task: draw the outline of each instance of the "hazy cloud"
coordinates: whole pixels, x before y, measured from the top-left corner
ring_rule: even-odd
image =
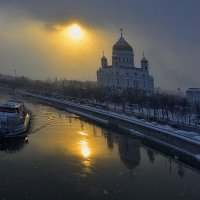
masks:
[[[1,71],[6,72],[2,67],[10,64],[10,57],[12,57],[14,64],[22,66],[36,76],[37,67],[28,69],[24,66],[30,66],[30,63],[36,62],[38,66],[42,66],[46,69],[52,65],[52,73],[50,69],[48,76],[53,76],[54,72],[53,65],[62,65],[61,69],[66,73],[66,78],[75,78],[76,76],[74,69],[79,70],[78,63],[74,64],[66,61],[68,52],[66,52],[66,57],[60,58],[63,62],[58,62],[56,56],[61,55],[54,52],[51,45],[45,38],[46,31],[50,32],[58,25],[64,25],[75,20],[82,22],[86,26],[90,28],[105,31],[105,35],[101,35],[101,43],[97,41],[95,52],[97,55],[88,52],[87,62],[81,62],[86,69],[90,69],[89,76],[82,73],[82,77],[77,74],[77,78],[95,80],[96,76],[95,72],[99,65],[99,55],[104,48],[110,59],[112,45],[119,36],[119,28],[123,27],[125,36],[133,47],[136,55],[136,62],[139,66],[142,51],[145,51],[151,65],[150,70],[155,77],[155,84],[164,88],[172,88],[181,87],[185,88],[193,86],[200,87],[198,74],[200,73],[198,58],[200,51],[200,24],[199,20],[200,16],[199,10],[200,4],[200,0],[167,0],[103,0],[99,1],[95,0],[45,0],[41,1],[37,0],[24,0],[8,1],[1,0],[0,3],[0,46]],[[34,32],[21,30],[25,37],[19,37],[15,36],[11,27],[20,28],[25,30],[30,29],[28,23],[33,23],[34,31],[40,31],[44,41],[40,41],[34,42],[39,35],[34,36]],[[26,59],[22,60],[23,58],[22,53],[26,51]],[[49,49],[49,51],[44,51],[45,44]],[[20,30],[17,30],[17,35],[20,36]],[[93,55],[92,62],[88,61]],[[66,66],[73,65],[73,67],[63,67]],[[102,36],[106,36],[104,41]],[[22,24],[25,20],[27,23]],[[10,55],[15,53],[15,56]],[[15,43],[17,43],[17,49]]]

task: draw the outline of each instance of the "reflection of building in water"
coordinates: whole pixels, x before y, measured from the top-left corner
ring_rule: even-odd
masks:
[[[80,121],[80,125],[82,130],[84,130],[84,123],[81,119]]]
[[[70,115],[68,118],[70,125],[72,122],[71,116]]]
[[[111,134],[108,134],[106,140],[107,138],[107,144],[108,148],[112,151],[114,148],[114,142],[113,138]]]
[[[171,174],[172,170],[172,169],[175,170],[176,170],[175,165],[177,165],[177,173],[182,179],[184,176],[186,171],[184,166],[182,166],[184,165],[178,162],[177,164],[177,161],[173,159],[173,160],[169,158],[166,157],[165,160],[165,165],[167,169],[168,167]],[[173,165],[173,168],[172,167]]]
[[[93,125],[93,133],[95,137],[97,134],[96,127],[97,126]]]
[[[153,150],[149,149],[147,149],[147,156],[148,156],[150,161],[153,163],[154,163],[155,159],[155,152]]]
[[[106,139],[108,148],[112,151],[114,148],[114,141],[117,141],[115,139],[116,135],[114,133],[107,131],[106,131],[102,129],[102,134],[105,138]]]
[[[124,163],[127,168],[132,170],[133,169],[140,164],[141,157],[140,152],[140,144],[138,140],[134,139],[127,138],[123,137],[121,137],[120,136],[118,145],[119,147],[119,152],[121,161]]]
[[[185,172],[184,168],[182,164],[178,164],[178,174],[182,179],[184,177],[185,173]]]

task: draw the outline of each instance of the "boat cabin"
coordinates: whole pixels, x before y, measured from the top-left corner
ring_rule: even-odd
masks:
[[[21,101],[13,100],[11,100],[1,105],[0,106],[0,114],[1,116],[5,116],[9,115],[10,117],[10,115],[15,116],[22,116],[24,114],[25,108],[24,103]]]

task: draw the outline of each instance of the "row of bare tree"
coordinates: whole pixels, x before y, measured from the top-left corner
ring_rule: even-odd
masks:
[[[177,95],[167,94],[154,94],[150,96],[145,95],[142,90],[138,90],[128,89],[123,93],[119,93],[110,89],[105,89],[97,87],[95,83],[91,82],[71,81],[63,80],[59,81],[56,79],[53,81],[32,80],[28,78],[22,77],[10,78],[12,79],[2,78],[0,80],[0,84],[4,87],[27,90],[27,91],[39,94],[50,96],[56,96],[69,97],[74,98],[83,99],[89,102],[93,102],[97,104],[106,105],[108,109],[110,105],[114,105],[115,110],[116,109],[121,107],[122,111],[127,112],[133,112],[137,113],[146,117],[150,120],[155,120],[156,119],[165,122],[174,121],[178,123],[198,124],[198,116],[200,116],[200,102],[190,103],[186,98]]]

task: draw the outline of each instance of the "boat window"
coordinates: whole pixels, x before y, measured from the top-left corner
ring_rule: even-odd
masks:
[[[15,108],[4,107],[0,107],[0,112],[11,113],[17,113],[17,109]]]

